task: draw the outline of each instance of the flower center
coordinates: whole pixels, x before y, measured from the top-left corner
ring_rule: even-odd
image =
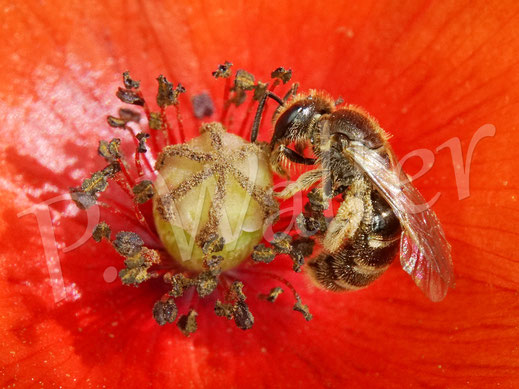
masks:
[[[155,182],[156,194],[154,198],[153,215],[158,234],[169,254],[184,268],[191,271],[200,272],[205,269],[204,260],[214,254],[222,257],[220,264],[221,271],[237,266],[250,255],[256,245],[261,241],[265,227],[278,210],[278,204],[272,197],[272,176],[264,149],[256,144],[252,144],[233,134],[227,133],[221,124],[217,122],[201,126],[201,135],[184,144],[179,144],[166,147],[160,155],[156,165],[158,176]]]
[[[168,289],[150,309],[159,326],[175,322],[183,334],[188,336],[197,329],[196,298],[204,299],[212,294],[215,314],[234,321],[237,327],[246,330],[254,325],[254,317],[248,306],[240,277],[252,273],[281,282],[292,291],[295,301],[293,308],[309,320],[312,316],[291,284],[275,274],[255,270],[255,262],[271,263],[277,255],[288,255],[293,261],[293,271],[300,272],[305,258],[312,254],[313,240],[279,232],[274,234],[268,245],[260,244],[265,228],[273,223],[278,216],[279,204],[273,197],[273,180],[268,162],[270,149],[266,143],[245,141],[239,136],[228,133],[222,123],[231,122],[232,106],[240,106],[246,99],[248,91],[255,91],[238,133],[247,133],[247,123],[255,100],[264,108],[267,94],[277,86],[290,80],[291,71],[279,68],[270,74],[275,80],[268,91],[268,83],[256,82],[253,75],[242,70],[236,71],[233,87],[230,81],[232,64],[226,62],[213,73],[214,78],[225,78],[225,96],[220,121],[201,125],[199,136],[185,143],[178,97],[186,90],[181,84],[175,86],[163,76],[158,76],[157,111],[153,111],[140,89],[140,82],[132,79],[127,71],[123,75],[124,87],[118,89],[116,95],[123,103],[142,108],[147,124],[142,124],[141,113],[128,108],[121,108],[116,116],[107,116],[107,122],[113,128],[130,134],[134,141],[133,166],[123,151],[121,138],[99,142],[98,154],[109,164],[84,180],[79,187],[71,188],[71,197],[81,210],[101,205],[109,218],[96,225],[92,235],[96,242],[107,241],[124,259],[124,266],[119,273],[122,284],[137,286],[147,281],[164,282]],[[208,96],[199,95],[192,98],[194,115],[199,119],[213,114],[213,104]],[[131,216],[132,211],[143,234],[119,229]],[[121,192],[98,199],[109,187],[109,183],[116,185],[130,201],[130,205],[121,204]],[[258,294],[259,298],[274,302],[283,290],[277,286],[267,294]],[[169,106],[175,108],[178,131],[170,124],[166,110]],[[250,137],[255,139],[260,122],[255,119]],[[235,269],[245,258],[251,258],[253,262]],[[294,94],[298,84],[293,84],[287,96]],[[153,201],[153,211],[145,204]],[[112,227],[119,228],[113,238]],[[156,230],[149,223],[153,218]],[[154,168],[152,162],[156,155],[157,160]]]

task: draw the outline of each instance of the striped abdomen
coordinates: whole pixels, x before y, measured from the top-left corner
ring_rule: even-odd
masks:
[[[310,261],[308,271],[313,279],[322,287],[335,291],[356,290],[367,286],[381,275],[388,267],[398,252],[401,228],[398,219],[388,204],[376,191],[372,189],[370,195],[364,197],[364,203],[362,219],[352,237],[346,240],[342,246],[333,250],[327,250],[327,245],[325,244],[322,252]]]

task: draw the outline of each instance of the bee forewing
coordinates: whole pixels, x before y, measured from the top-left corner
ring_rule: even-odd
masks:
[[[375,151],[361,146],[350,146],[344,151],[370,178],[391,207],[400,221],[403,228],[400,257],[403,269],[411,276],[417,285],[433,301],[439,301],[443,299],[449,287],[453,286],[454,281],[453,268],[449,244],[446,239],[438,218],[415,187],[411,184],[403,172],[388,168],[386,160]]]
[[[419,250],[410,237],[404,232],[402,232],[400,247],[400,259],[403,269],[412,277],[416,284],[425,294],[431,301],[437,302],[443,300],[447,293],[449,286],[452,286],[453,280],[449,281],[445,280],[443,272],[433,268],[436,264],[432,261],[425,258],[423,252]]]

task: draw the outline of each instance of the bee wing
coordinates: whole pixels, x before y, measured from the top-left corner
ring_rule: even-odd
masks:
[[[450,251],[450,245],[446,239],[442,228],[436,215],[430,208],[422,196],[401,169],[387,168],[387,161],[375,151],[361,146],[350,146],[344,151],[370,178],[391,207],[400,221],[403,228],[401,243],[400,258],[402,267],[413,279],[419,288],[433,301],[439,301],[444,298],[449,287],[453,286],[454,280],[452,261]]]

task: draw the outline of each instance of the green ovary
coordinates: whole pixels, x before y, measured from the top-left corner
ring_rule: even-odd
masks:
[[[159,236],[169,254],[186,270],[197,272],[203,271],[204,254],[194,238],[206,224],[209,218],[209,211],[214,200],[217,177],[212,175],[188,190],[186,194],[173,203],[175,218],[166,221],[158,209],[158,194],[154,198],[153,211],[155,223]],[[249,257],[254,247],[261,241],[265,227],[264,212],[259,203],[243,189],[230,172],[223,170],[225,177],[225,192],[216,235],[223,237],[225,242],[223,250],[212,254],[222,256],[224,260],[219,264],[222,270],[233,268]],[[229,155],[232,166],[241,172],[258,188],[267,189],[272,186],[272,178],[266,157],[261,153],[252,153],[245,158],[231,159],[237,149],[248,143],[234,134],[221,133],[223,149],[219,154]],[[159,171],[161,178],[155,182],[156,193],[161,194],[174,188],[204,168],[204,162],[193,161],[187,157],[169,157]],[[209,133],[204,131],[200,136],[186,143],[189,149],[209,154],[217,153],[212,149]]]

